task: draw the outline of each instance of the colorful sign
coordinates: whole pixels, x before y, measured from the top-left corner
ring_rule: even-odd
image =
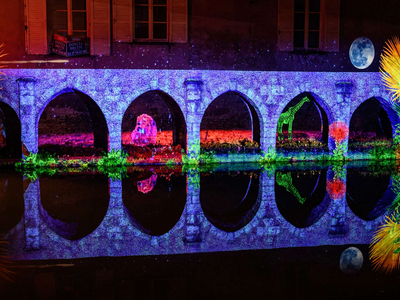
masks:
[[[81,38],[68,38],[55,34],[54,33],[52,48],[52,52],[67,57],[76,56],[89,54],[88,50],[86,47],[86,42]]]

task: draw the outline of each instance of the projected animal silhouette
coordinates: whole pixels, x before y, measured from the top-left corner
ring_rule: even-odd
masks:
[[[306,198],[307,197],[301,197],[297,189],[292,183],[292,178],[290,173],[284,174],[280,172],[277,172],[276,179],[276,183],[280,185],[286,189],[287,191],[288,192],[294,195],[298,201],[302,204],[305,202]]]
[[[278,122],[278,141],[283,140],[284,140],[284,134],[282,133],[282,129],[284,124],[288,124],[288,131],[289,135],[287,139],[292,140],[292,127],[295,116],[295,114],[302,106],[305,102],[309,102],[310,100],[306,97],[304,97],[300,102],[295,105],[291,107],[285,112],[280,115]]]

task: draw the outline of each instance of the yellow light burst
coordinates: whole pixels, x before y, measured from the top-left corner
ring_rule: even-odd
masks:
[[[398,37],[393,37],[393,39],[386,42],[386,46],[383,50],[380,61],[380,70],[384,84],[392,95],[394,103],[400,98],[400,41]]]
[[[400,224],[397,223],[398,210],[390,216],[386,216],[384,220],[384,224],[380,226],[374,235],[372,242],[370,246],[370,259],[373,265],[373,269],[379,271],[383,271],[388,274],[395,269],[399,267],[400,259],[400,254],[394,252],[400,248],[400,243],[398,242],[400,239]]]

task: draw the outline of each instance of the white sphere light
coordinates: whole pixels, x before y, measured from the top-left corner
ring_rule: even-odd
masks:
[[[346,274],[353,274],[359,272],[363,264],[363,255],[361,251],[358,248],[354,247],[350,247],[348,248],[342,252],[340,259],[340,263],[339,263],[341,271]]]
[[[349,51],[349,56],[351,61],[354,66],[355,67],[359,69],[365,69],[370,66],[374,59],[375,53],[374,47],[373,44],[368,38],[364,37],[360,37],[353,41]]]

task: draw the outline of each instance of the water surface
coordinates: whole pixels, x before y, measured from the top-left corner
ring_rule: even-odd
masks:
[[[263,291],[273,298],[327,298],[389,295],[397,290],[392,284],[397,278],[395,274],[385,276],[372,270],[368,255],[368,247],[373,235],[396,196],[392,189],[395,166],[377,167],[366,162],[342,167],[302,163],[293,165],[265,166],[240,164],[220,165],[198,169],[155,167],[132,168],[122,175],[120,180],[113,180],[96,171],[66,172],[39,177],[8,170],[0,172],[0,229],[10,251],[5,268],[13,271],[10,282],[1,277],[2,294],[29,299],[56,298],[96,299],[102,296],[112,299],[128,299],[135,297],[150,299],[199,299],[211,295],[226,298],[253,297]],[[358,247],[365,258],[360,272],[352,275],[343,273],[339,267],[340,253],[350,246]]]

